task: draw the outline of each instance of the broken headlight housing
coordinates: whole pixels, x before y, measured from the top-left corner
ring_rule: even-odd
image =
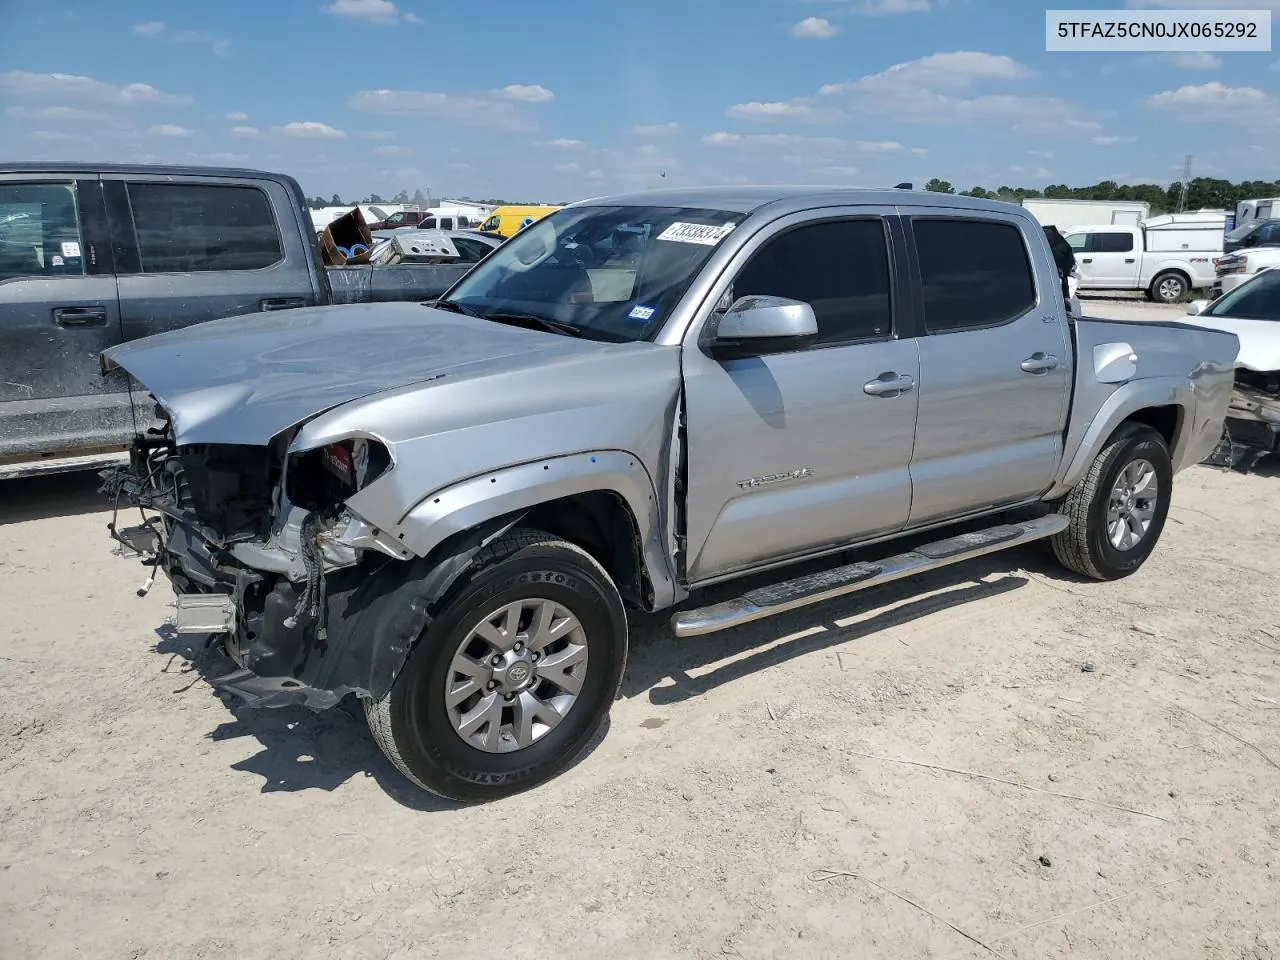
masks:
[[[390,452],[382,442],[371,438],[355,437],[291,455],[286,473],[286,494],[290,503],[309,511],[325,510],[340,505],[387,472],[393,466]]]

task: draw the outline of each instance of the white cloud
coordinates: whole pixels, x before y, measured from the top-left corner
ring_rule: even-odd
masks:
[[[147,134],[151,136],[174,138],[188,137],[194,134],[192,130],[173,124],[166,123],[153,125],[147,130]]]
[[[567,163],[556,164],[553,168],[558,173],[572,174],[581,172],[582,168],[578,163],[571,162]]]
[[[858,0],[848,6],[848,11],[862,15],[873,16],[926,12],[932,9],[932,0]]]
[[[222,151],[204,153],[194,152],[188,152],[184,155],[191,159],[210,164],[241,164],[249,160],[249,155]]]
[[[925,148],[910,148],[910,152],[915,155],[920,156],[924,156],[929,154],[929,150]]]
[[[314,121],[294,121],[279,127],[273,128],[273,132],[292,138],[322,138],[329,139],[344,138],[346,133],[322,122]]]
[[[250,126],[238,126],[231,128],[231,135],[238,138],[247,139],[255,138],[261,135],[257,127]]]
[[[407,155],[413,153],[412,149],[401,146],[388,144],[379,146],[373,149],[373,154],[381,156],[398,156]]]
[[[230,112],[223,115],[226,120],[240,122],[246,121],[250,118],[248,114],[241,112]]]
[[[1026,81],[1032,72],[1010,57],[973,51],[957,51],[933,55],[894,65],[880,72],[849,81],[824,85],[813,96],[772,103],[755,102],[731,106],[727,112],[731,118],[749,120],[790,120],[834,124],[848,119],[852,114],[868,114],[892,117],[895,121],[934,125],[995,124],[1017,133],[1045,136],[1076,136],[1096,133],[1100,125],[1081,116],[1076,103],[1052,97],[1009,94],[962,95],[978,83]]]
[[[903,151],[903,145],[895,141],[848,140],[836,137],[814,137],[783,133],[755,134],[740,134],[724,131],[717,131],[702,137],[702,143],[711,146],[728,146],[745,149],[760,148],[788,149],[794,151],[837,151],[866,154],[891,153]]]
[[[567,149],[577,149],[585,146],[584,141],[578,139],[568,138],[558,138],[548,142],[548,145],[556,148]]]
[[[511,85],[503,89],[459,94],[433,91],[379,90],[358,91],[349,98],[348,106],[353,109],[376,114],[395,115],[421,115],[466,126],[485,127],[509,132],[534,130],[536,125],[521,109],[524,105],[546,101],[555,95],[540,86]]]
[[[1136,137],[1132,136],[1114,135],[1096,135],[1090,139],[1090,143],[1099,146],[1108,146],[1126,143],[1131,143],[1136,141]]]
[[[839,32],[839,28],[835,26],[828,20],[824,18],[811,16],[804,19],[794,25],[791,29],[792,36],[800,38],[824,39],[835,37]]]
[[[528,103],[544,103],[554,99],[554,93],[541,85],[530,85],[512,84],[494,92],[510,100]]]
[[[1214,54],[1202,51],[1192,51],[1173,54],[1170,59],[1173,64],[1184,69],[1220,69],[1223,63],[1222,59]]]
[[[189,103],[190,97],[171,95],[147,84],[135,83],[116,85],[84,76],[56,73],[35,73],[23,71],[11,71],[0,75],[0,90],[19,96],[49,96],[113,106],[127,106]]]
[[[36,130],[28,134],[29,138],[42,141],[68,141],[73,139],[72,135],[68,133],[60,131]]]
[[[679,132],[681,126],[676,122],[672,121],[667,123],[645,124],[633,126],[630,131],[632,134],[640,136],[648,136],[671,135]]]
[[[421,19],[414,14],[401,11],[397,5],[389,0],[336,0],[320,9],[331,15],[357,20],[376,25],[393,25],[402,21],[420,23]]]
[[[6,110],[7,115],[16,119],[53,121],[60,122],[90,122],[103,119],[101,114],[82,109],[60,106],[50,107],[11,107]]]
[[[607,178],[603,170],[597,169],[593,169],[587,172],[586,178],[591,181],[602,181]]]
[[[1128,0],[1127,6],[1131,8],[1201,9],[1271,9],[1280,12],[1280,0],[1230,0]]]
[[[184,29],[172,29],[162,21],[149,21],[133,25],[133,32],[137,35],[149,40],[179,44],[207,44],[215,55],[224,57],[230,55],[231,43],[229,39],[211,34],[207,32]]]
[[[1196,122],[1216,121],[1245,123],[1254,126],[1262,124],[1274,124],[1280,115],[1280,102],[1268,94],[1254,87],[1230,87],[1216,81],[1199,85],[1186,85],[1174,90],[1163,91],[1148,98],[1146,102],[1149,107],[1174,114],[1176,118]]]

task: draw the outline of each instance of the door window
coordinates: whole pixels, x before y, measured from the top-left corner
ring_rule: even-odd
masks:
[[[728,301],[745,296],[777,296],[805,302],[813,308],[819,327],[818,345],[888,338],[892,331],[889,265],[885,226],[882,220],[871,218],[817,223],[791,229],[767,241],[735,278]]]
[[[451,241],[460,254],[460,262],[469,263],[476,263],[489,253],[493,248],[479,240],[463,237],[453,237]]]
[[[980,220],[943,220],[915,219],[913,229],[919,260],[926,327],[931,334],[995,326],[1011,321],[1030,310],[1037,301],[1034,275],[1021,231],[1012,224]]]
[[[256,187],[189,184],[129,183],[128,191],[141,259],[142,273],[155,273],[251,270],[268,267],[283,259],[281,240],[266,193]]]
[[[1085,252],[1091,235],[1084,233],[1074,233],[1065,237],[1066,241],[1075,253]]]
[[[1134,248],[1133,233],[1127,232],[1105,232],[1094,234],[1093,252],[1104,253],[1125,253],[1132,252]]]
[[[436,229],[437,226],[437,222],[435,218],[424,218],[419,224],[419,229]]]
[[[71,183],[5,183],[0,186],[0,280],[18,277],[39,277],[84,274],[82,241],[78,227],[75,190]]]

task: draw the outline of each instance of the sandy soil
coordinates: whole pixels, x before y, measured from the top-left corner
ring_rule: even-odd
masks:
[[[711,638],[676,642],[659,616],[635,621],[632,664],[606,736],[578,767],[538,791],[481,808],[457,808],[416,794],[378,754],[361,722],[342,711],[233,711],[199,677],[210,658],[165,632],[166,588],[137,599],[141,567],[109,555],[101,503],[83,476],[8,483],[0,497],[0,604],[9,619],[0,646],[0,958],[224,958],[624,957],[1089,958],[1268,960],[1280,952],[1280,468],[1245,476],[1198,466],[1179,476],[1171,518],[1156,554],[1138,576],[1113,584],[1082,583],[1060,571],[1042,548],[1009,553]]]

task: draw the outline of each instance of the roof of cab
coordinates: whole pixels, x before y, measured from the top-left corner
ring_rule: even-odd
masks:
[[[0,174],[99,174],[154,177],[159,176],[216,177],[231,177],[243,179],[262,179],[279,181],[289,179],[287,175],[259,170],[227,167],[162,164],[137,164],[63,161],[55,162],[29,161],[7,162],[0,160]]]
[[[810,185],[762,185],[758,186],[717,186],[665,189],[591,198],[573,205],[657,206],[697,208],[745,214],[751,214],[765,207],[777,205],[802,209],[828,205],[872,205],[889,206],[905,204],[966,209],[1006,213],[1025,210],[1020,205],[1001,201],[914,190]]]

